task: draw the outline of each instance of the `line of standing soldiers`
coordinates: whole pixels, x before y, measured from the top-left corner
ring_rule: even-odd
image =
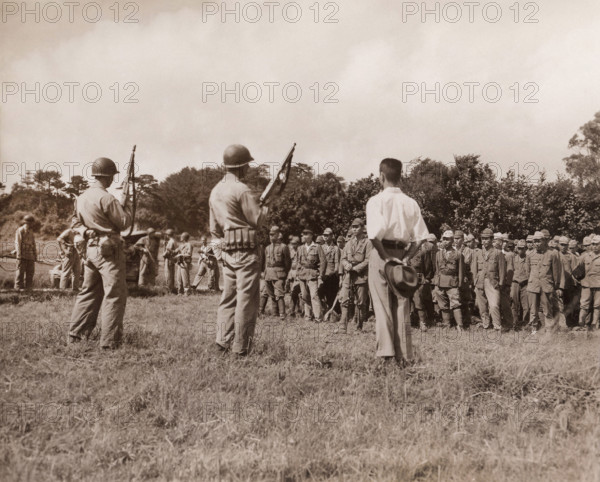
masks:
[[[486,229],[481,234],[481,248],[477,247],[475,238],[471,235],[465,236],[461,230],[444,232],[439,247],[433,234],[410,262],[419,275],[419,287],[413,298],[414,311],[418,317],[421,330],[425,331],[437,316],[441,317],[442,326],[450,326],[454,323],[459,331],[472,322],[470,317],[477,312],[481,320],[479,327],[500,330],[528,328],[534,334],[542,327],[540,314],[543,314],[543,325],[547,331],[563,329],[587,329],[598,326],[600,321],[600,236],[586,237],[583,241],[583,253],[579,253],[578,242],[562,235],[552,238],[547,230],[538,231],[515,243],[505,235]]]
[[[290,291],[291,299],[291,316],[301,315],[303,310],[305,319],[309,321],[322,322],[326,311],[333,308],[339,300],[341,320],[341,330],[346,333],[349,320],[354,319],[354,307],[358,305],[357,331],[361,331],[367,316],[369,304],[368,285],[368,259],[372,247],[364,232],[364,221],[358,218],[352,223],[347,241],[341,236],[334,242],[333,231],[329,228],[325,229],[319,243],[314,241],[314,232],[307,228],[302,231],[302,244],[297,236],[291,237],[289,246],[283,243],[279,227],[273,226],[270,231],[270,243],[265,249],[263,259],[264,284],[261,295],[260,314],[264,314],[268,300],[272,300],[275,307],[275,314],[282,319],[286,317],[285,294]]]

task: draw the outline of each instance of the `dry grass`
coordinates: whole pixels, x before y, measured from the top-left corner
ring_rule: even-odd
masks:
[[[334,335],[332,324],[316,325],[297,320],[283,324],[271,317],[259,321],[253,353],[243,360],[213,351],[214,318],[218,299],[214,294],[186,298],[171,296],[129,299],[126,315],[126,342],[122,349],[107,353],[97,350],[97,339],[74,347],[66,345],[65,334],[73,300],[67,298],[0,305],[0,363],[1,369],[0,480],[115,480],[126,479],[189,480],[299,480],[303,479],[370,480],[600,480],[600,452],[598,335],[574,334],[532,339],[509,333],[497,340],[475,331],[458,338],[453,332],[433,331],[413,336],[422,364],[408,371],[378,364],[374,357],[374,326],[369,322],[366,334]]]

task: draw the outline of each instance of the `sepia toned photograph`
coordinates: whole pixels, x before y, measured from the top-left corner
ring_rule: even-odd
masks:
[[[600,4],[595,0],[487,1],[321,0],[0,1],[0,481],[482,481],[600,481]]]

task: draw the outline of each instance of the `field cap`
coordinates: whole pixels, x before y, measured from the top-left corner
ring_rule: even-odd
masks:
[[[542,232],[540,231],[536,231],[533,236],[533,240],[539,240],[544,239],[544,236]]]
[[[550,238],[550,234],[548,230],[547,229],[543,229],[539,232],[541,232],[542,236],[546,238]]]
[[[463,238],[465,237],[463,231],[461,230],[455,230],[454,233],[454,238]]]
[[[583,246],[589,246],[591,243],[591,237],[587,236],[583,238]]]
[[[533,235],[529,234],[528,236],[527,234],[526,241],[527,242],[529,242],[533,241]]]
[[[474,236],[472,234],[468,234],[465,238],[465,241],[468,242],[472,241],[474,240]]]
[[[446,238],[453,239],[454,235],[452,231],[450,230],[448,230],[443,233],[442,238]]]
[[[569,239],[569,238],[565,236],[561,236],[559,239],[559,244],[563,244],[568,245],[570,240]]]
[[[435,235],[436,234],[431,233],[427,236],[427,240],[431,242],[433,242],[437,241],[437,239]]]
[[[495,241],[496,240],[504,240],[504,235],[502,233],[498,232],[499,233],[494,233],[493,237]]]
[[[279,232],[279,227],[277,226],[272,226],[269,233],[271,235],[278,234]]]
[[[480,236],[482,238],[490,238],[494,236],[492,230],[488,228],[484,229]]]
[[[571,247],[576,247],[578,246],[578,242],[575,240],[570,240],[568,244],[568,247],[573,248]]]
[[[361,218],[357,218],[353,221],[352,226],[364,226],[364,222]]]
[[[333,234],[333,232],[331,228],[326,228],[323,233],[325,235],[329,235]]]
[[[305,228],[302,232],[302,234],[309,234],[314,235],[314,233],[311,229],[307,228]]]
[[[527,247],[526,242],[524,239],[522,239],[517,242],[517,248],[525,248]]]

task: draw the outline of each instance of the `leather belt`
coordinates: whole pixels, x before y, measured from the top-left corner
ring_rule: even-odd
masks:
[[[389,240],[385,240],[385,239],[381,241],[384,248],[392,249],[401,250],[405,249],[407,245],[403,241]]]

